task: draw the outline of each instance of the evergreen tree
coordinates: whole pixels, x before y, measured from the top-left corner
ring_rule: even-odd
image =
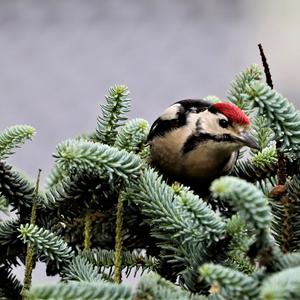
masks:
[[[6,160],[25,140],[33,137],[35,131],[31,126],[22,125],[9,128],[0,133],[0,210],[7,213],[14,211],[14,215],[0,220],[0,295],[1,299],[173,299],[259,299],[264,300],[287,299],[300,299],[300,173],[299,169],[300,137],[300,114],[288,100],[262,81],[262,70],[255,64],[237,76],[229,90],[228,100],[247,111],[252,119],[253,133],[261,147],[261,151],[249,151],[246,157],[240,157],[232,174],[215,180],[210,187],[214,208],[188,188],[177,183],[169,186],[156,171],[148,165],[149,150],[146,141],[149,128],[148,122],[142,119],[126,120],[130,102],[127,86],[113,86],[109,90],[94,132],[70,139],[58,145],[54,156],[55,164],[44,189],[39,188],[39,175],[35,184],[8,164]],[[59,275],[61,281],[57,284],[38,286],[31,282],[31,272],[37,261],[46,263],[48,276]],[[135,289],[123,283],[121,278],[136,273],[140,270],[144,273]],[[25,280],[21,283],[13,274],[13,267],[21,263],[25,265]]]

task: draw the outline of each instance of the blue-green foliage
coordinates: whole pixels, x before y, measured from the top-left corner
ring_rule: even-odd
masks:
[[[270,226],[271,220],[271,211],[266,198],[260,189],[259,189],[252,184],[240,179],[233,177],[227,176],[216,180],[212,183],[211,187],[211,191],[218,197],[225,201],[228,201],[238,212],[243,220],[248,224],[259,230],[266,229]]]
[[[23,240],[24,243],[33,243],[36,247],[38,252],[43,255],[46,261],[53,260],[60,262],[68,261],[73,257],[74,253],[72,249],[68,245],[68,244],[59,237],[50,231],[46,229],[40,228],[38,226],[31,224],[24,224],[26,225],[21,225],[19,230],[20,232],[19,238]]]
[[[283,300],[300,299],[300,266],[292,268],[294,267],[286,269],[271,276],[263,282],[260,294],[260,299],[265,300]]]
[[[251,83],[262,79],[262,70],[256,65],[252,65],[243,72],[239,73],[236,77],[236,78],[231,84],[231,86],[229,90],[229,97],[228,95],[229,100],[242,109],[248,111],[250,110],[249,104],[246,100],[245,90]]]
[[[196,244],[205,241],[210,242],[221,238],[224,231],[224,224],[219,216],[209,208],[208,205],[190,191],[184,188],[176,195],[174,191],[165,183],[162,180],[154,170],[147,169],[136,183],[129,189],[132,200],[140,205],[145,216],[149,218],[149,222],[151,225],[154,235],[160,238],[162,233],[169,234],[171,238],[178,239],[184,243],[193,240]]]
[[[4,159],[8,157],[10,155],[14,153],[14,149],[21,146],[27,139],[31,139],[34,135],[36,130],[32,127],[27,125],[17,125],[8,128],[2,132],[0,134],[0,159]]]
[[[142,277],[137,287],[134,297],[134,299],[147,300],[147,299],[164,300],[168,299],[177,300],[206,300],[207,297],[191,293],[187,291],[182,289],[169,281],[168,281],[156,274],[150,274]]]
[[[124,85],[115,85],[110,88],[107,96],[105,96],[106,104],[101,106],[102,114],[98,118],[98,125],[96,131],[96,140],[103,143],[111,145],[115,142],[117,134],[117,129],[124,124],[127,119],[125,114],[129,111],[129,107],[130,101],[128,88]]]
[[[63,269],[63,279],[66,280],[82,281],[91,282],[100,282],[102,281],[102,277],[98,273],[99,271],[97,267],[89,262],[87,259],[81,256],[75,256]]]
[[[132,299],[131,287],[123,285],[118,285],[106,282],[77,282],[71,281],[66,283],[61,283],[34,287],[30,292],[28,296],[30,300],[63,299],[74,299],[87,300],[91,299],[112,300],[128,300]]]
[[[237,76],[230,89],[229,100],[245,110],[252,120],[254,137],[261,147],[260,151],[248,151],[246,159],[239,159],[232,174],[215,180],[210,187],[211,194],[201,198],[188,188],[177,183],[170,184],[164,181],[161,175],[148,165],[149,147],[146,143],[149,130],[148,122],[142,119],[134,119],[126,122],[129,109],[129,92],[127,86],[117,85],[110,88],[97,123],[96,131],[59,143],[55,155],[55,164],[47,181],[47,187],[39,193],[37,198],[36,225],[29,224],[32,203],[35,193],[34,185],[3,161],[0,162],[0,210],[15,209],[16,217],[0,222],[0,272],[8,286],[17,292],[10,295],[9,289],[0,288],[0,298],[20,298],[21,284],[11,275],[12,265],[25,261],[25,244],[30,244],[37,259],[47,263],[47,273],[58,274],[63,281],[57,284],[31,288],[25,296],[29,299],[118,299],[147,300],[184,299],[189,300],[296,299],[300,298],[299,285],[300,246],[299,197],[300,193],[299,166],[296,158],[300,148],[300,115],[285,98],[262,82],[262,72],[258,66],[252,66]],[[123,284],[117,285],[111,283],[115,262],[115,238],[116,204],[120,192],[125,193],[122,238],[121,268],[124,275],[135,274],[139,271],[154,271],[141,279],[135,290]],[[14,126],[0,133],[0,159],[6,159],[20,145],[33,136],[35,130],[29,126]],[[289,154],[292,163],[287,170],[288,180],[286,186],[281,187],[285,196],[274,197],[272,190],[276,184],[276,174],[278,170],[278,153],[275,142],[282,140],[282,151]],[[215,97],[207,97],[211,101],[220,101]]]
[[[122,265],[123,273],[125,272],[126,276],[129,276],[133,269],[135,274],[139,271],[142,270],[143,273],[145,270],[151,271],[149,270],[155,271],[159,265],[159,261],[154,257],[147,255],[142,251],[138,251],[122,251]],[[90,263],[98,267],[101,272],[105,271],[109,268],[114,268],[114,261],[115,253],[113,250],[99,249],[94,249],[92,250],[85,250],[79,254],[80,256],[86,259]]]
[[[142,119],[135,119],[128,121],[120,130],[117,135],[116,140],[114,146],[120,149],[127,150],[125,151],[132,152],[137,152],[143,145],[146,141],[148,135],[149,129],[149,125],[147,121]]]
[[[141,168],[142,163],[139,157],[131,153],[129,153],[124,150],[119,150],[110,146],[98,143],[87,141],[69,140],[62,143],[57,146],[57,155],[55,155],[58,166],[65,170],[82,169],[88,170],[91,169],[95,169],[102,170],[108,173],[109,175],[116,174],[126,179],[130,176],[135,177],[138,175]]]
[[[256,66],[252,66],[239,75],[233,83],[229,93],[229,100],[240,107],[247,110],[249,112],[254,112],[260,116],[264,116],[267,120],[268,127],[272,128],[276,136],[276,140],[281,140],[283,149],[288,150],[290,149],[298,153],[300,148],[300,114],[289,101],[276,91],[270,88],[267,84],[260,81],[261,77],[261,70]]]
[[[259,282],[251,277],[240,272],[218,265],[210,264],[206,264],[201,266],[199,270],[201,275],[205,278],[205,280],[212,284],[217,293],[224,297],[226,299],[237,299],[244,300],[257,299],[258,294],[259,290],[258,291]]]
[[[290,102],[280,94],[265,84],[260,82],[253,82],[245,89],[246,95],[246,100],[252,103],[253,107],[258,108],[258,115],[265,115],[268,120],[268,125],[274,130],[277,139],[280,139],[283,143],[283,149],[291,149],[296,152],[298,152],[300,148],[300,114]]]

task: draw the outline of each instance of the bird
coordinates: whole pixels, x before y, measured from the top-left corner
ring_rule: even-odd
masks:
[[[159,171],[168,182],[178,182],[188,186],[198,194],[206,194],[210,185],[213,180],[221,176],[229,174],[234,168],[238,155],[240,149],[245,146],[255,149],[259,149],[259,145],[250,133],[250,121],[247,115],[239,108],[235,105],[229,102],[220,102],[214,103],[200,99],[187,99],[176,102],[167,108],[154,122],[150,129],[147,140],[150,147],[150,164]]]

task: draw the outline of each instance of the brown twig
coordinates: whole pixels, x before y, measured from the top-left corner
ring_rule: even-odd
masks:
[[[282,143],[280,141],[276,141],[276,145],[278,160],[278,173],[277,171],[278,183],[279,185],[283,185],[286,183],[287,173],[287,163],[286,158],[284,154],[281,150]],[[262,44],[258,44],[259,50],[263,65],[266,78],[266,83],[268,84],[271,89],[273,89],[273,85],[272,78],[269,66],[263,49]]]
[[[116,226],[115,247],[115,256],[114,263],[115,267],[114,280],[115,283],[121,283],[122,279],[122,237],[123,217],[123,206],[124,196],[123,192],[120,192],[118,199],[117,207],[116,220]]]
[[[272,78],[268,63],[267,62],[266,56],[265,56],[263,48],[261,44],[258,44],[259,49],[261,58],[262,60],[263,65],[266,78],[266,81],[269,86],[273,89],[273,85]]]
[[[27,293],[31,286],[32,279],[33,261],[34,263],[33,258],[35,250],[33,244],[28,244],[27,249],[27,251],[25,261],[25,271],[23,288],[21,293],[22,295],[22,299],[26,300],[28,297],[27,298]],[[36,221],[36,215],[38,196],[40,178],[41,170],[39,168],[36,183],[35,192],[33,198],[32,204],[31,219],[30,223],[35,225]]]
[[[89,250],[91,247],[91,240],[92,224],[91,211],[89,210],[87,210],[85,214],[85,218],[84,221],[85,225],[84,234],[84,250]]]
[[[291,212],[293,208],[293,203],[286,191],[287,171],[287,159],[284,153],[281,148],[283,143],[278,140],[276,142],[276,147],[278,163],[277,178],[277,186],[274,187],[271,193],[272,198],[280,202],[282,206],[283,210],[282,217],[282,229],[280,237],[280,246],[281,250],[285,253],[289,251],[289,247],[292,236],[291,216]],[[259,49],[263,65],[267,83],[272,90],[273,86],[272,78],[270,70],[262,45],[258,44]]]
[[[281,149],[281,144],[283,144],[279,141],[277,141],[276,144],[277,155],[278,163],[277,179],[278,185],[285,185],[287,178],[287,159],[285,156],[285,155]]]

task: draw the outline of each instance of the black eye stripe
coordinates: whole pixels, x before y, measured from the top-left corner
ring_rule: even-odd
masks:
[[[228,134],[217,135],[213,135],[206,133],[201,133],[197,135],[190,135],[184,144],[181,151],[182,151],[183,154],[185,154],[193,150],[202,143],[208,142],[209,141],[213,141],[219,143],[226,142],[231,143],[229,142],[234,142],[234,139]]]

